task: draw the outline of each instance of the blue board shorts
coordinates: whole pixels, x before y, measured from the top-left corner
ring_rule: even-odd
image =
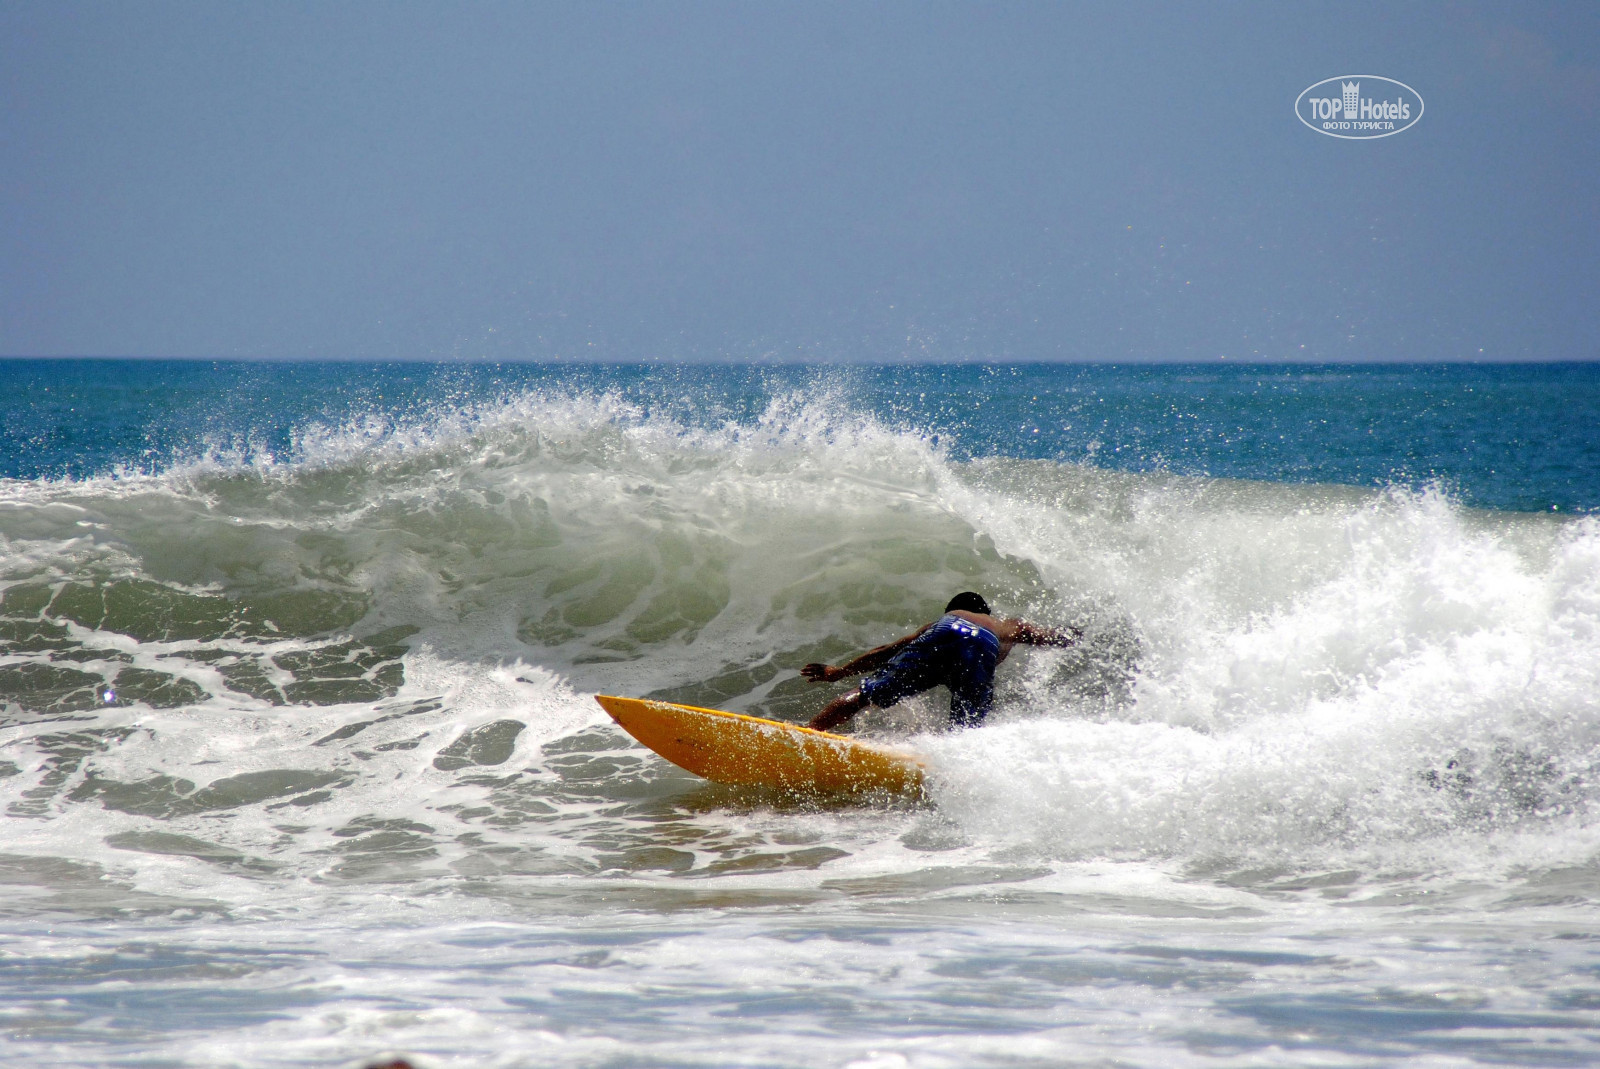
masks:
[[[992,705],[994,672],[999,659],[1000,642],[992,632],[955,615],[946,615],[897,653],[884,667],[866,677],[859,690],[874,706],[888,707],[907,697],[943,684],[951,691],[951,723],[965,727],[980,724]]]

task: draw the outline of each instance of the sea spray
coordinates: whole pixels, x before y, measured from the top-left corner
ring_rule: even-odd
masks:
[[[1333,1065],[1423,1054],[1430,1029],[1472,1028],[1476,1051],[1586,1058],[1593,961],[1580,937],[1592,926],[1600,530],[1592,519],[1470,509],[1445,486],[1287,484],[1011,453],[998,422],[975,449],[946,400],[909,414],[866,405],[850,375],[735,398],[544,385],[398,408],[298,416],[284,432],[221,433],[168,463],[0,483],[0,795],[12,954],[0,979],[17,1014],[15,1061],[61,1065],[60,1051],[156,1052],[174,1063],[357,1061],[378,1047],[455,1052],[487,1065],[686,1059],[712,1064],[823,1065],[894,1056],[919,1066],[1101,1058],[1112,1036],[1135,1064],[1205,1064],[1205,1042],[1289,1061],[1302,1043]],[[1018,650],[1001,669],[997,710],[981,731],[946,733],[940,694],[861,716],[858,730],[920,749],[931,761],[931,798],[859,807],[708,786],[654,758],[608,724],[592,693],[649,694],[801,721],[834,692],[796,677],[806,660],[836,660],[909,631],[969,587],[1005,610],[1087,631],[1073,650]],[[1274,1022],[1323,1006],[1323,1039],[1288,1040]],[[126,979],[147,995],[105,1009]]]
[[[990,839],[1064,856],[1228,858],[1304,866],[1434,865],[1440,862],[1418,841],[1446,837],[1452,865],[1462,866],[1463,835],[1483,836],[1475,863],[1497,869],[1514,864],[1500,829],[1561,827],[1581,857],[1596,843],[1592,822],[1600,740],[1591,697],[1598,682],[1593,609],[1600,580],[1594,561],[1600,527],[1593,523],[1515,525],[1472,517],[1436,493],[1378,495],[1361,506],[1322,514],[1342,537],[1317,541],[1343,549],[1318,561],[1307,581],[1277,592],[1249,616],[1217,607],[1204,574],[1185,586],[1169,615],[1140,614],[1145,650],[1126,706],[1102,719],[1075,718],[1071,711],[930,742],[939,756],[936,793],[943,811]],[[1259,557],[1261,545],[1218,539],[1209,554],[1212,574],[1229,574],[1231,551]],[[1049,687],[1034,687],[1029,700],[1049,701]],[[1304,547],[1286,541],[1278,551],[1298,555]]]

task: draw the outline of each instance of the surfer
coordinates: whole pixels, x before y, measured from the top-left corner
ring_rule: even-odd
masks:
[[[969,590],[953,597],[941,618],[900,639],[871,650],[839,666],[817,663],[805,664],[800,673],[812,682],[831,682],[864,672],[872,673],[857,688],[828,703],[807,725],[815,730],[829,730],[846,721],[869,704],[884,708],[941,684],[951,691],[951,723],[964,728],[981,724],[993,701],[993,672],[1016,644],[1066,647],[1075,643],[1083,634],[1077,627],[1059,631],[1019,619],[993,616],[983,596]]]

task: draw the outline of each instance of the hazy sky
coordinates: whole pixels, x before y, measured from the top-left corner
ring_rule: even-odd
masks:
[[[1600,3],[1301,4],[585,3],[76,3],[0,1],[0,354],[545,359],[1485,359],[1600,359]],[[1388,75],[1420,91],[1427,111],[1416,127],[1381,141],[1336,141],[1297,122],[1294,100],[1310,83],[1348,73]]]

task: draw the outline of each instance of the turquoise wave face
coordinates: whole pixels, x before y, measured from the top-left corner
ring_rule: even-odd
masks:
[[[754,425],[705,431],[648,415],[615,399],[526,397],[442,423],[374,428],[362,424],[304,434],[295,462],[206,459],[156,475],[58,483],[16,483],[5,513],[18,546],[0,608],[15,666],[3,669],[15,716],[33,716],[95,709],[107,694],[167,707],[222,693],[281,705],[350,703],[393,696],[403,676],[400,653],[418,641],[461,658],[528,659],[578,681],[799,716],[812,697],[789,671],[937,612],[951,591],[976,584],[1012,601],[1052,599],[1033,564],[1006,557],[940,500],[939,487],[955,470],[925,441],[862,420],[833,424],[798,400],[780,402]],[[136,645],[159,651],[160,664],[129,652]]]

